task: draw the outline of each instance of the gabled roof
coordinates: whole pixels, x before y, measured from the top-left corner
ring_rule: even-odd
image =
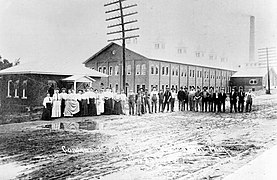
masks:
[[[62,80],[64,81],[68,81],[83,82],[92,82],[96,81],[96,80],[88,76],[80,75],[75,75],[68,77]]]
[[[71,62],[64,64],[59,64],[59,62],[55,63],[56,64],[51,63],[35,62],[28,62],[30,63],[25,63],[5,69],[0,71],[0,75],[15,74],[37,74],[58,75],[81,75],[95,77],[108,77],[108,75],[98,72],[98,71],[87,68],[82,65],[78,65],[70,63]]]
[[[244,68],[246,69],[242,69],[237,72],[236,73],[231,76],[233,77],[264,77],[267,73],[267,69],[265,68]],[[271,69],[271,71],[274,71],[274,69]]]
[[[123,47],[113,42],[110,43],[99,51],[82,63],[85,64],[89,62],[89,61],[95,58],[108,49],[113,46],[116,46],[117,48],[121,48]],[[147,58],[143,56],[142,55],[135,52],[127,48],[126,49],[126,55],[127,53],[127,52],[132,53],[143,58]]]

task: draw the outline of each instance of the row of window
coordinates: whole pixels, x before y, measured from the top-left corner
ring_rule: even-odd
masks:
[[[19,88],[19,84],[20,86],[19,80],[18,80],[14,82],[11,80],[9,80],[7,86],[7,98],[11,98],[14,95],[14,98],[19,98],[19,93],[18,95]],[[21,98],[23,99],[27,99],[26,93],[27,85],[27,80],[24,80],[22,83],[22,96]],[[13,93],[15,94],[12,94],[12,89],[14,89],[14,92]]]
[[[146,66],[145,64],[139,65],[140,64],[136,65],[136,71],[135,69],[136,75],[146,75]],[[107,67],[105,66],[99,66],[98,69],[98,71],[111,76],[113,75],[113,67],[111,66],[110,65],[108,73],[107,71]],[[151,66],[150,72],[152,76],[153,75],[155,74],[157,75],[159,74],[159,70],[158,66],[154,67],[155,66]],[[169,67],[167,66],[163,66],[161,71],[161,75],[169,75]],[[179,73],[178,68],[172,68],[172,76],[179,76]],[[132,74],[132,70],[131,65],[127,65],[127,75],[131,75]],[[189,73],[189,77],[195,77],[195,70],[190,70]],[[115,66],[115,71],[114,75],[119,75],[119,65]],[[199,78],[202,78],[202,71],[197,71],[196,75],[198,79]],[[209,73],[205,71],[204,72],[204,78],[208,78],[209,77]],[[187,76],[186,71],[185,72],[181,72],[181,76],[184,77],[186,77]],[[211,74],[210,77],[211,79],[215,79],[215,75]],[[221,76],[217,75],[219,76],[216,76],[216,79],[221,79]],[[225,80],[226,78],[224,75],[223,79]],[[230,79],[230,77],[227,78]]]
[[[108,71],[107,72],[107,67],[105,66],[100,66],[98,67],[98,71],[103,73],[106,74],[111,75],[109,76],[115,75],[115,76],[119,75],[119,67],[118,65],[114,67],[114,74],[113,73],[113,67],[111,66],[110,66]],[[140,65],[136,65],[136,75],[146,75],[146,65],[144,64]],[[127,65],[127,75],[131,75],[132,74],[132,70],[131,65]],[[123,75],[123,72],[122,73]]]

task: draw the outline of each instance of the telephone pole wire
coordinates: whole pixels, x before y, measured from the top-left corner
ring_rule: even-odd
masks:
[[[127,5],[123,6],[123,2],[128,0],[116,0],[118,1],[111,2],[104,5],[104,7],[116,6],[116,8],[109,10],[105,12],[106,14],[115,13],[116,15],[117,16],[110,17],[105,20],[108,21],[119,20],[120,22],[119,24],[115,24],[107,26],[107,28],[112,28],[121,27],[121,29],[116,31],[114,31],[107,33],[107,35],[111,35],[120,33],[122,37],[111,39],[110,38],[107,42],[118,41],[122,40],[122,70],[120,70],[120,75],[122,72],[123,80],[123,89],[125,94],[127,93],[126,90],[126,52],[125,54],[126,48],[126,39],[136,38],[140,35],[136,35],[126,36],[126,33],[134,31],[139,30],[139,28],[131,28],[127,29],[127,25],[129,25],[138,22],[137,20],[133,20],[125,21],[127,17],[132,17],[132,16],[137,14],[139,12],[132,12],[124,13],[124,10],[138,6],[136,5],[138,4]],[[121,85],[121,81],[120,79],[120,83]]]

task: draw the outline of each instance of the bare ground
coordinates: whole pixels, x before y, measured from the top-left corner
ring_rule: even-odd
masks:
[[[209,179],[221,179],[251,160],[264,151],[276,144],[277,130],[277,94],[273,95],[262,95],[257,97],[254,103],[253,112],[249,113],[226,113],[222,114],[208,113],[182,112],[151,114],[139,117],[131,116],[109,116],[63,119],[59,119],[55,121],[71,121],[96,120],[104,123],[104,129],[97,131],[52,131],[43,126],[52,122],[42,121],[36,121],[23,123],[0,125],[0,162],[2,166],[14,162],[26,168],[26,170],[15,173],[13,178],[18,179],[134,179]],[[73,153],[63,152],[78,148],[80,152]]]

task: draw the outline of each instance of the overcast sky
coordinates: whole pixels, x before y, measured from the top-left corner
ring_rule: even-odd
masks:
[[[277,0],[146,0],[128,0],[126,4],[138,3],[138,7],[134,9],[140,13],[132,18],[140,20],[137,26],[141,29],[137,32],[140,36],[137,44],[127,46],[141,53],[146,56],[168,59],[175,59],[174,52],[176,54],[175,48],[181,45],[187,47],[189,52],[193,52],[198,49],[207,52],[216,52],[218,56],[226,56],[232,64],[238,64],[248,60],[249,30],[249,19],[251,14],[256,17],[256,48],[271,46],[277,46]],[[104,20],[108,17],[104,12],[108,8],[104,8],[103,4],[109,2],[108,0],[0,0],[0,54],[2,57],[12,61],[18,58],[23,62],[39,61],[55,63],[60,62],[81,63],[106,45],[108,38],[106,34],[109,30],[105,27],[109,24]],[[166,53],[154,50],[154,43],[159,40],[164,42],[166,47]],[[195,62],[193,58],[186,57],[181,61],[188,62]]]

